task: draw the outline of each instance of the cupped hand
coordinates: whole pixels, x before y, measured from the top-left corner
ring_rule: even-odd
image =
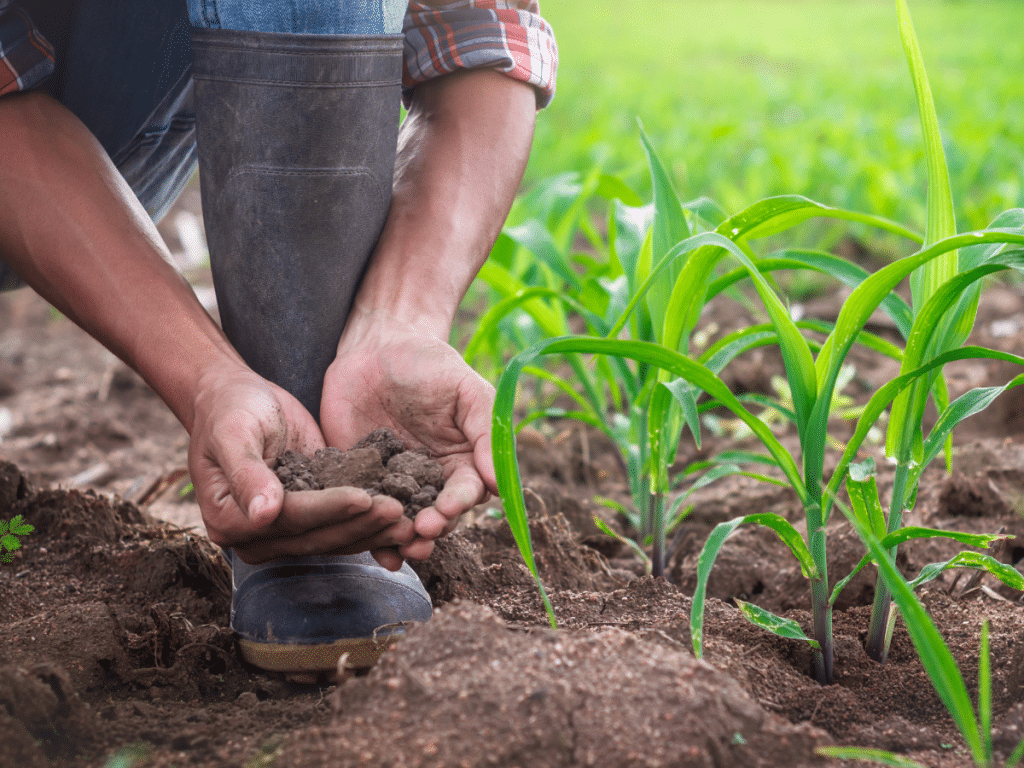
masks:
[[[369,550],[382,553],[377,557],[386,568],[397,569],[402,561],[389,552],[414,540],[413,523],[403,517],[400,503],[383,496],[372,497],[364,490],[344,487],[325,490],[287,493],[270,467],[277,456],[289,449],[310,455],[324,446],[324,439],[314,419],[293,396],[249,370],[241,368],[208,376],[196,397],[188,460],[190,472],[209,537],[218,546],[231,547],[244,562],[257,563],[289,556],[317,554],[352,554]]]
[[[421,560],[431,554],[433,540],[452,531],[462,514],[497,492],[491,452],[491,420],[495,389],[466,364],[456,350],[437,337],[391,322],[346,329],[337,356],[326,374],[321,407],[321,425],[328,444],[345,450],[374,429],[389,427],[411,447],[425,447],[444,469],[445,483],[433,506],[421,510],[414,521],[415,541],[397,548],[403,557]]]

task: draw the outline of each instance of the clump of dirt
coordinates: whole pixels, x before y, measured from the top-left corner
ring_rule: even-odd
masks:
[[[408,450],[405,444],[390,429],[379,429],[364,438],[347,452],[332,447],[321,449],[311,458],[294,451],[288,451],[278,458],[275,471],[287,491],[321,490],[327,488],[347,486],[365,489],[373,495],[387,495],[402,502],[406,516],[413,517],[422,509],[433,504],[444,484],[443,467],[425,452]]]
[[[607,627],[590,634],[512,631],[488,609],[470,604],[453,604],[439,611],[430,623],[414,629],[365,679],[352,681],[334,695],[339,717],[329,726],[290,736],[281,746],[281,764],[315,766],[363,764],[371,754],[373,764],[416,766],[480,765],[511,766],[672,766],[700,768],[707,766],[805,766],[825,764],[813,755],[813,747],[831,741],[826,733],[807,724],[793,724],[761,708],[733,679],[690,655],[686,648]],[[623,718],[625,712],[647,713],[639,718]],[[386,724],[387,738],[376,728],[370,724]]]
[[[0,667],[0,756],[0,764],[25,768],[47,767],[50,760],[70,758],[77,752],[94,746],[96,741],[94,715],[77,694],[67,674],[53,664],[41,663],[27,670],[11,665]]]

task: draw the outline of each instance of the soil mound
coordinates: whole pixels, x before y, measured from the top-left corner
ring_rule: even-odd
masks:
[[[349,683],[336,694],[337,720],[311,734],[292,737],[281,746],[281,763],[306,766],[355,765],[372,753],[376,765],[433,766],[589,766],[613,768],[635,765],[703,768],[713,766],[801,766],[822,764],[812,757],[794,760],[793,754],[812,755],[813,746],[829,741],[826,733],[805,725],[794,725],[762,709],[730,678],[683,651],[612,628],[589,634],[512,631],[484,607],[457,603],[440,610],[429,624],[417,628],[364,679]]]

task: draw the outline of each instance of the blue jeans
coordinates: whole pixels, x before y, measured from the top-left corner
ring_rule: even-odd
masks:
[[[192,96],[190,26],[254,31],[317,34],[400,34],[407,0],[186,0],[147,0],[86,0],[75,3],[67,0],[65,8],[33,20],[57,49],[58,71],[42,86],[80,118],[101,143],[151,216],[158,221],[180,193],[195,168],[195,118]]]
[[[93,132],[150,216],[158,222],[177,198],[195,169],[196,159],[190,26],[276,33],[373,35],[400,33],[408,0],[146,0],[57,0],[42,10],[31,10],[34,23],[56,49],[57,71],[40,86],[68,108]],[[19,286],[22,281],[0,261],[0,291]]]

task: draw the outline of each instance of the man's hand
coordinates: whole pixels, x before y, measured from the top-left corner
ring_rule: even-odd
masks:
[[[229,373],[219,372],[205,381],[196,400],[189,452],[189,467],[210,539],[220,546],[233,548],[243,561],[253,563],[289,556],[313,554],[351,554],[368,550],[382,550],[381,564],[395,570],[402,562],[387,550],[410,543],[414,537],[412,522],[403,517],[400,503],[384,496],[372,497],[362,489],[344,488],[286,493],[269,465],[281,453],[289,449],[311,455],[325,444],[315,421],[291,395],[243,367]]]
[[[321,425],[328,444],[345,450],[372,430],[389,426],[411,447],[424,447],[443,465],[446,483],[434,505],[420,511],[415,520],[416,541],[399,548],[402,556],[420,560],[430,555],[434,539],[455,529],[459,516],[497,491],[490,446],[493,387],[468,366],[451,346],[435,337],[382,319],[381,323],[347,329],[335,360],[326,375],[321,408]]]

